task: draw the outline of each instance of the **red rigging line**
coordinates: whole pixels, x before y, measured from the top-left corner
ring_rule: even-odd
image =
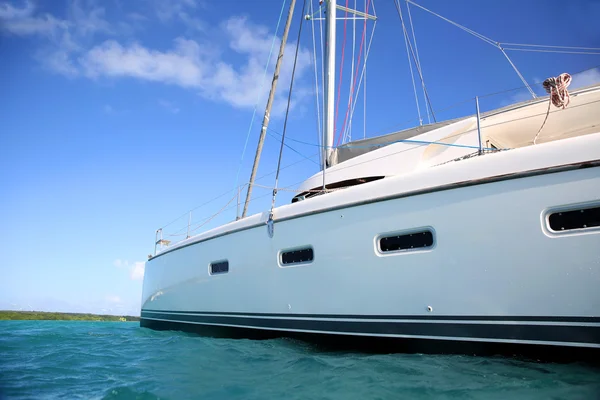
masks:
[[[365,39],[367,26],[367,20],[365,17],[363,31],[361,39],[358,55],[357,65],[360,65],[363,47]],[[350,110],[351,104],[349,104],[346,112],[344,121],[343,125],[338,137],[337,144],[338,146],[343,138],[343,133],[345,129]],[[350,93],[350,96],[352,96],[354,92],[357,79],[358,75],[359,68],[357,66],[356,70]],[[369,8],[370,4],[370,0],[368,0],[366,6],[365,13],[368,13]],[[338,102],[339,100],[339,94],[338,96]]]
[[[344,25],[343,38],[342,47],[341,60],[339,76],[338,85],[338,90],[337,97],[335,114],[334,121],[334,127],[333,131],[335,135],[335,127],[338,115],[340,98],[341,98],[341,91],[343,72],[344,59],[346,38],[346,33],[347,21],[348,11],[345,11]],[[349,0],[346,0],[346,10],[349,4]],[[335,23],[335,19],[334,21],[331,23]]]

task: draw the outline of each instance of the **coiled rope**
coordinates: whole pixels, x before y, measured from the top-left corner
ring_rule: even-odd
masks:
[[[572,79],[568,73],[564,73],[556,77],[552,77],[547,79],[543,82],[543,86],[547,93],[550,94],[551,101],[557,108],[560,107],[563,109],[568,105],[570,101],[570,97],[567,88],[570,84]]]
[[[543,123],[536,135],[532,144],[537,144],[537,139],[547,120],[550,110],[550,105],[553,104],[558,108],[565,109],[570,102],[570,96],[567,88],[570,84],[572,79],[571,75],[567,73],[563,73],[556,77],[551,77],[546,79],[542,84],[545,90],[550,96],[547,113]]]

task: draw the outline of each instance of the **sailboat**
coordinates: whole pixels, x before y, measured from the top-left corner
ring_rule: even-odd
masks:
[[[157,236],[158,249],[146,262],[141,309],[141,327],[188,331],[210,336],[244,338],[298,337],[319,342],[378,347],[386,351],[453,352],[591,355],[599,355],[600,339],[600,84],[567,92],[569,74],[546,81],[549,96],[538,97],[484,113],[416,126],[405,130],[334,146],[335,56],[336,16],[340,9],[363,18],[372,18],[367,9],[361,12],[337,5],[335,0],[326,0],[321,6],[326,23],[325,108],[321,171],[305,179],[290,203],[249,215],[173,244]],[[272,92],[265,112],[265,122],[272,102]],[[293,13],[292,1],[287,28]]]

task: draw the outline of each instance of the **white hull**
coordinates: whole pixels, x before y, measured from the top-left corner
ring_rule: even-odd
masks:
[[[236,221],[183,242],[150,259],[146,266],[142,303],[142,326],[219,331],[223,327],[265,332],[303,333],[482,343],[500,343],[600,349],[600,229],[592,228],[553,233],[548,229],[547,212],[562,207],[600,206],[600,133],[489,155],[375,181],[275,209],[274,236],[267,235],[266,213]],[[424,228],[432,230],[435,244],[426,250],[382,253],[377,245],[380,235]],[[280,265],[280,251],[311,245],[315,254],[312,262],[289,267]],[[210,275],[210,263],[226,259],[229,263],[229,273]]]

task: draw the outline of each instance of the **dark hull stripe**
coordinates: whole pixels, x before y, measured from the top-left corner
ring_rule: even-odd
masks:
[[[198,324],[229,325],[265,330],[306,331],[330,333],[380,336],[391,335],[418,337],[459,338],[466,340],[485,340],[526,341],[565,343],[565,345],[588,344],[592,347],[600,345],[600,326],[578,325],[557,325],[501,323],[475,323],[441,322],[432,323],[428,322],[386,321],[360,321],[293,319],[232,316],[178,314],[151,312],[142,312],[142,319],[149,319]]]
[[[451,315],[447,316],[433,315],[367,315],[345,314],[295,314],[289,313],[285,314],[267,313],[216,312],[161,310],[143,309],[142,316],[152,317],[154,313],[171,314],[187,314],[213,316],[211,315],[228,316],[254,317],[293,318],[332,319],[384,320],[399,320],[464,321],[505,321],[528,322],[555,322],[578,323],[596,323],[600,324],[600,317],[582,317],[560,316],[476,316],[470,315],[463,316]]]
[[[600,362],[600,348],[581,347],[497,342],[483,342],[459,340],[444,340],[413,338],[381,337],[300,332],[289,331],[285,332],[262,329],[257,329],[212,325],[141,319],[140,326],[147,328],[157,330],[183,331],[210,337],[241,339],[263,339],[286,338],[301,340],[310,346],[311,351],[324,352],[333,351],[379,353],[457,354],[483,356],[503,356],[516,357],[536,362],[544,361],[561,362],[575,362],[587,361],[595,365]]]

